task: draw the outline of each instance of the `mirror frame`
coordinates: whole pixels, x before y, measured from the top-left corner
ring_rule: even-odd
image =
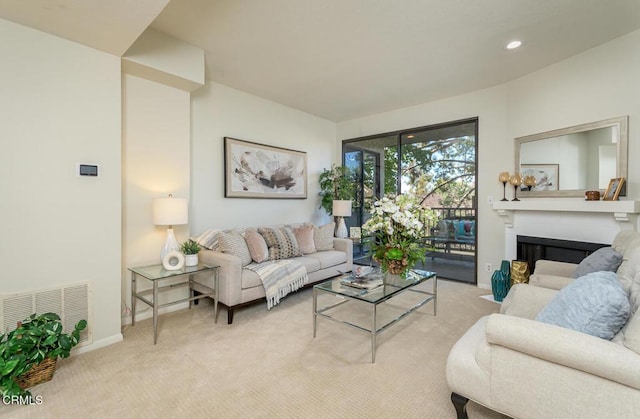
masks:
[[[574,126],[516,138],[514,139],[515,157],[515,173],[521,173],[520,153],[521,145],[525,143],[597,129],[609,127],[617,127],[618,131],[618,139],[616,151],[616,178],[622,177],[627,178],[628,166],[628,115]],[[584,197],[587,189],[548,191],[528,191],[520,189],[517,193],[522,197]],[[622,196],[626,195],[626,191],[623,190],[620,195]],[[602,195],[605,189],[599,189]]]

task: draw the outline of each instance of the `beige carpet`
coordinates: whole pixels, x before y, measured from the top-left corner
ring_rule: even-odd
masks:
[[[152,320],[146,320],[124,330],[124,342],[61,361],[53,380],[32,389],[32,394],[42,396],[43,404],[30,406],[0,406],[0,417],[60,418],[64,417],[173,418],[181,417],[260,418],[456,418],[445,377],[446,357],[452,345],[480,316],[498,311],[497,304],[478,297],[488,293],[473,286],[440,280],[439,286],[438,314],[433,317],[433,305],[429,303],[379,335],[375,365],[370,363],[370,340],[365,334],[324,319],[318,319],[318,338],[312,339],[312,290],[306,289],[287,297],[271,311],[267,311],[265,303],[236,311],[233,325],[226,325],[226,311],[221,310],[218,325],[212,322],[212,305],[205,301],[192,310],[184,310],[160,316],[158,344],[152,345]],[[470,404],[470,418],[504,418],[477,405]],[[361,308],[353,307],[354,313],[370,319]],[[381,315],[391,315],[395,309],[389,306]]]

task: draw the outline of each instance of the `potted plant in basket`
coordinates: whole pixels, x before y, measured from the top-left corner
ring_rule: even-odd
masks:
[[[362,227],[362,231],[374,237],[369,247],[373,259],[380,264],[382,271],[405,277],[407,271],[420,261],[424,261],[426,249],[424,243],[426,224],[437,222],[437,214],[428,207],[423,206],[417,192],[424,190],[425,178],[419,178],[414,187],[406,193],[395,196],[386,196],[379,200],[374,202],[371,212],[371,217]]]
[[[182,252],[185,256],[185,266],[198,266],[198,252],[202,249],[196,242],[191,240],[187,240],[181,244],[180,248]]]
[[[0,336],[0,394],[4,397],[31,395],[26,389],[51,379],[55,370],[58,357],[65,358],[69,357],[72,348],[78,344],[80,337],[80,332],[88,326],[86,320],[79,321],[70,334],[63,333],[63,326],[58,315],[54,313],[46,313],[39,315],[33,314],[23,322],[19,323],[16,329]]]

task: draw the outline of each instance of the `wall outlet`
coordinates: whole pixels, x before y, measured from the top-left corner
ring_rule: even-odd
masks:
[[[494,197],[492,196],[488,196],[487,199],[487,203],[488,205],[492,205],[494,200]]]
[[[493,271],[492,264],[490,263],[486,263],[485,267],[485,271],[489,273],[491,273]]]

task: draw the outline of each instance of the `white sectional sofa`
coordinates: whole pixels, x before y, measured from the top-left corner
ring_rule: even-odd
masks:
[[[353,258],[353,245],[350,239],[333,238],[333,223],[318,227],[300,223],[287,225],[254,227],[231,230],[212,229],[192,239],[204,247],[199,254],[200,262],[219,266],[218,272],[219,278],[218,302],[227,309],[228,324],[232,323],[235,309],[260,301],[265,302],[265,290],[259,276],[250,268],[258,262],[266,263],[275,259],[292,259],[301,262],[306,269],[308,278],[307,285],[327,279],[352,270]],[[265,260],[264,245],[256,245],[256,239],[260,241],[260,236],[268,237],[266,229],[278,231],[281,238],[287,236],[290,240],[280,248],[267,245],[269,255]],[[247,244],[248,256],[242,244],[242,240],[237,237],[242,236]],[[288,257],[287,252],[296,254],[295,247],[297,246],[299,256]],[[228,238],[233,238],[234,243],[230,245]],[[294,230],[296,239],[291,239]],[[302,236],[297,234],[300,229]]]

